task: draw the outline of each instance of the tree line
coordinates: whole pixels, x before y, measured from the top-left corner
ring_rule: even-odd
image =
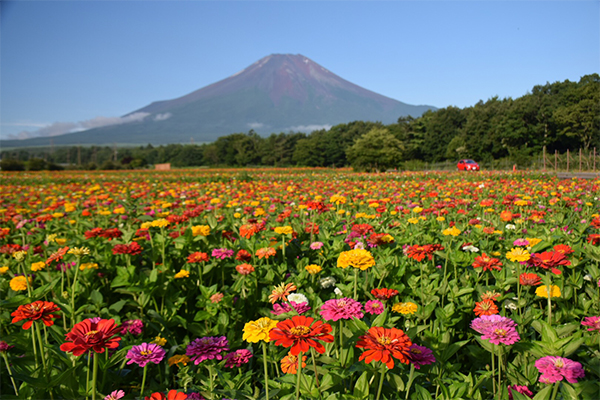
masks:
[[[433,111],[428,111],[418,118],[402,117],[394,124],[385,125],[379,122],[354,121],[309,133],[275,133],[263,138],[253,131],[226,135],[209,144],[174,144],[155,147],[150,145],[133,148],[114,148],[106,146],[47,148],[26,148],[1,152],[3,169],[9,169],[7,163],[20,164],[23,169],[25,160],[31,169],[45,169],[62,166],[92,169],[140,168],[159,163],[170,163],[175,167],[200,166],[291,166],[336,167],[350,166],[364,170],[380,170],[386,168],[397,168],[416,160],[428,163],[469,158],[484,162],[506,159],[518,164],[524,164],[541,153],[544,146],[551,154],[556,150],[561,153],[567,150],[600,148],[600,75],[593,74],[582,77],[578,82],[564,81],[535,86],[530,93],[516,99],[494,97],[465,108],[451,106]]]

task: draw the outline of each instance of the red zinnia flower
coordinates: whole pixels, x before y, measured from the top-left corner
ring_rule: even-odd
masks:
[[[477,316],[498,314],[500,312],[499,311],[496,304],[495,304],[493,300],[487,299],[476,303],[476,306],[473,311],[474,311]]]
[[[599,245],[600,243],[600,234],[590,234],[587,239],[588,242],[593,245]]]
[[[524,286],[536,286],[540,284],[541,283],[541,279],[537,274],[533,273],[522,273],[520,276],[520,284]]]
[[[66,246],[62,248],[61,248],[56,252],[49,257],[46,261],[46,264],[49,265],[54,261],[57,261],[62,259],[63,257],[67,252],[69,248],[70,247]]]
[[[207,253],[199,252],[195,252],[191,254],[190,254],[187,259],[187,263],[194,263],[205,262],[209,260],[209,256]]]
[[[91,349],[97,353],[103,353],[106,348],[111,349],[118,347],[121,337],[117,336],[122,328],[118,326],[113,319],[108,320],[102,319],[97,322],[93,322],[88,319],[76,324],[69,333],[66,334],[66,340],[68,341],[60,346],[61,351],[72,352],[74,356],[79,356]]]
[[[89,239],[100,236],[104,233],[105,230],[103,228],[97,227],[98,228],[94,228],[85,232],[84,235],[86,239]]]
[[[434,257],[432,256],[433,252],[438,251],[444,250],[444,247],[438,244],[434,244],[432,245],[414,245],[407,247],[406,254],[409,258],[413,258],[417,261],[422,261],[426,256],[430,261]]]
[[[251,260],[252,258],[252,254],[247,251],[243,249],[242,249],[237,252],[235,259],[240,261],[244,261],[246,262]]]
[[[365,360],[366,364],[372,361],[380,361],[385,364],[390,369],[394,367],[394,358],[398,359],[401,363],[409,364],[409,360],[407,356],[409,349],[412,344],[411,340],[402,330],[394,328],[373,327],[369,329],[366,335],[360,336],[358,341],[355,347],[367,349],[359,356],[359,361]]]
[[[496,258],[492,258],[487,255],[484,253],[480,256],[476,257],[472,265],[475,268],[483,267],[483,271],[490,270],[490,271],[494,269],[500,271],[503,264]]]
[[[561,252],[557,251],[548,251],[541,253],[533,253],[527,263],[531,266],[540,267],[544,269],[550,269],[553,273],[559,275],[563,273],[555,267],[560,266],[566,266],[571,265],[571,262],[565,258],[565,254]]]
[[[117,228],[111,228],[105,230],[101,233],[98,235],[101,237],[106,238],[110,240],[114,238],[119,238],[123,236],[123,233]]]
[[[278,322],[276,327],[271,330],[269,334],[270,340],[275,340],[275,345],[281,345],[285,347],[291,347],[290,353],[296,356],[302,352],[308,351],[311,347],[321,354],[325,352],[325,347],[318,341],[322,341],[330,343],[334,341],[334,337],[329,333],[333,330],[331,326],[321,321],[315,321],[312,317],[299,316],[295,316],[290,319]]]
[[[399,294],[398,290],[392,289],[383,288],[381,289],[375,289],[371,290],[371,294],[376,298],[380,300],[388,300],[398,295]]]
[[[148,397],[149,396],[144,397],[144,400],[184,400],[188,398],[188,395],[183,392],[180,392],[176,390],[170,390],[166,396],[161,392],[157,392],[153,393]]]
[[[40,320],[47,326],[52,326],[54,322],[53,318],[57,318],[60,316],[53,313],[61,310],[52,302],[40,301],[36,301],[26,305],[19,306],[18,309],[10,315],[14,317],[11,322],[15,323],[22,320],[27,320],[22,328],[26,330],[30,328],[33,322],[33,321]]]
[[[121,244],[119,244],[114,246],[112,251],[114,255],[121,254],[139,255],[142,251],[142,247],[136,242],[133,242],[127,245]]]
[[[570,246],[562,244],[559,244],[553,247],[553,249],[557,252],[561,253],[566,256],[567,255],[574,253],[574,251]]]

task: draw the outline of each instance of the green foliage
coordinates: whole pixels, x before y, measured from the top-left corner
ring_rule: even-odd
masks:
[[[358,170],[379,171],[391,168],[397,167],[402,155],[403,148],[402,143],[391,134],[388,130],[379,128],[374,128],[365,135],[357,139],[355,143],[347,150],[347,157],[354,169]]]

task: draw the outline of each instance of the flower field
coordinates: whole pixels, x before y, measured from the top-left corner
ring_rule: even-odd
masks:
[[[0,355],[1,398],[44,399],[325,399],[599,399],[600,389],[600,180],[560,180],[549,175],[521,173],[430,173],[360,174],[345,170],[301,169],[238,170],[200,170],[171,171],[24,173],[3,173],[0,191]]]

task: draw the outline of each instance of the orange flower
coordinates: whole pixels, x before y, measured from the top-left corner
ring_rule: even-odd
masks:
[[[512,212],[506,210],[500,213],[500,219],[503,221],[507,222],[512,220],[513,216]]]
[[[274,256],[276,253],[275,249],[268,247],[264,248],[262,248],[257,250],[256,252],[256,256],[260,259],[264,258],[267,259],[271,256]]]
[[[281,363],[281,368],[284,373],[289,374],[296,374],[297,372],[298,361],[298,357],[293,355],[291,352],[288,352],[287,356],[282,359],[280,363]],[[302,368],[307,367],[305,362],[308,357],[304,356],[302,358]]]
[[[61,248],[56,252],[49,257],[46,261],[46,264],[49,265],[54,261],[57,261],[62,259],[69,249],[69,248],[70,247],[66,246],[62,248]]]
[[[40,320],[47,326],[52,326],[54,322],[53,318],[57,318],[60,316],[54,313],[61,310],[52,302],[40,301],[36,301],[26,305],[19,306],[18,309],[10,315],[14,317],[11,323],[15,323],[23,320],[27,320],[22,328],[26,330],[30,328],[33,322],[33,321]]]
[[[275,287],[272,292],[268,299],[273,304],[278,301],[287,301],[287,296],[292,292],[296,290],[297,288],[293,283],[289,283],[285,284],[282,283],[281,285]]]
[[[239,274],[244,275],[248,275],[253,272],[255,270],[253,266],[249,264],[245,263],[236,266],[236,270]]]
[[[190,254],[187,259],[187,263],[194,263],[205,262],[209,260],[209,257],[207,253],[199,252],[195,252],[191,254]]]
[[[490,271],[494,269],[500,271],[503,264],[498,260],[500,259],[490,257],[484,253],[480,256],[476,257],[472,265],[475,268],[483,268],[483,271],[490,270]]]
[[[275,340],[275,345],[287,347],[291,347],[290,353],[297,356],[302,352],[308,351],[311,347],[321,354],[325,353],[325,347],[319,342],[322,341],[330,343],[334,341],[334,337],[329,333],[333,330],[331,326],[320,321],[315,321],[312,317],[299,316],[295,316],[290,319],[279,322],[275,328],[270,331],[269,335],[271,340]]]
[[[402,330],[395,328],[371,327],[366,335],[360,336],[358,341],[355,347],[367,349],[359,356],[359,361],[365,360],[366,364],[372,361],[380,361],[385,364],[390,369],[394,367],[394,358],[398,359],[401,363],[409,364],[409,360],[407,356],[409,349],[412,344],[411,340]]]
[[[476,303],[476,306],[473,311],[474,311],[477,316],[498,314],[500,312],[499,311],[496,305],[493,300],[487,299]]]

